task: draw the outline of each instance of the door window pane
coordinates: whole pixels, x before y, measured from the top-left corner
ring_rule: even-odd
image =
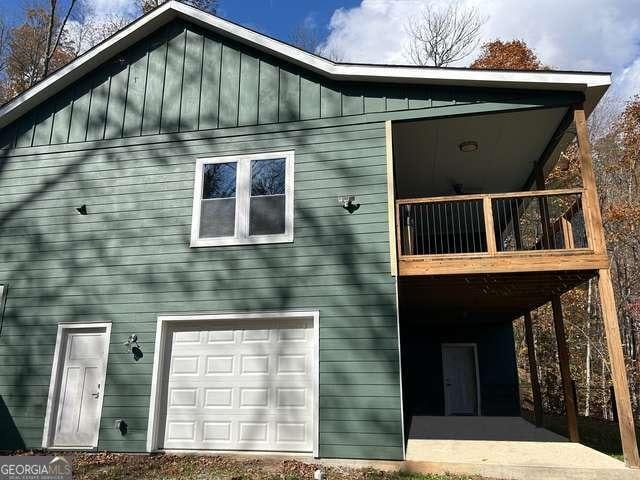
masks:
[[[200,238],[209,238],[231,236],[235,236],[236,184],[236,162],[220,163],[204,164],[203,169],[203,197],[201,201]]]
[[[251,193],[249,219],[249,235],[262,235],[281,234],[285,232],[285,159],[271,159],[267,160],[255,160],[251,162]]]

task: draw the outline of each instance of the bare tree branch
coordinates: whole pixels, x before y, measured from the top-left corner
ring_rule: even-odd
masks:
[[[410,19],[406,26],[410,39],[406,54],[410,61],[417,65],[442,67],[461,60],[468,56],[479,44],[481,30],[486,20],[476,8],[465,8],[454,2],[442,10],[430,5],[415,19]]]
[[[65,28],[71,13],[75,5],[77,0],[71,0],[68,10],[63,20],[60,25],[56,25],[56,16],[57,0],[50,0],[49,22],[47,36],[46,52],[44,60],[44,64],[43,77],[46,77],[49,73],[51,60],[57,49],[60,43],[60,39],[65,32]],[[58,29],[55,42],[52,43],[53,34],[56,28]]]

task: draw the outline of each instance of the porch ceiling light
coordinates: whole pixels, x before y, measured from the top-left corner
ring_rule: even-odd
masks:
[[[478,143],[475,141],[465,141],[459,144],[459,150],[463,152],[470,152],[477,151],[478,149]]]

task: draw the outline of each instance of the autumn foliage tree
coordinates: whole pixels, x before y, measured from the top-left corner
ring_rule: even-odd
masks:
[[[62,22],[57,16],[52,19],[48,11],[41,6],[27,9],[24,22],[10,30],[8,36],[8,46],[5,65],[4,93],[9,99],[34,85],[48,74],[53,72],[65,65],[74,58],[75,54],[73,46],[66,33],[62,29]],[[57,44],[53,44],[54,39],[58,39]],[[47,48],[48,42],[53,43]]]
[[[481,69],[497,69],[520,70],[538,70],[544,68],[534,51],[528,47],[526,43],[522,40],[517,39],[509,41],[496,40],[482,44],[480,56],[470,65],[470,68]]]
[[[217,8],[218,0],[181,0],[185,3],[200,9],[214,13],[216,12]],[[147,13],[166,2],[168,0],[136,0],[136,4],[143,14]]]

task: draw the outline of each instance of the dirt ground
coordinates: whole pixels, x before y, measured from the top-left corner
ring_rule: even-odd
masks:
[[[274,457],[244,457],[225,455],[174,455],[166,454],[140,455],[109,453],[60,453],[73,464],[73,478],[80,480],[118,480],[122,479],[151,480],[305,480],[313,479],[315,469],[320,469],[324,472],[326,480],[484,480],[479,477],[466,477],[446,475],[422,475],[403,472],[392,472],[366,468],[330,467],[323,465],[306,463],[292,459],[285,459]],[[43,452],[19,452],[18,455],[44,454]]]

